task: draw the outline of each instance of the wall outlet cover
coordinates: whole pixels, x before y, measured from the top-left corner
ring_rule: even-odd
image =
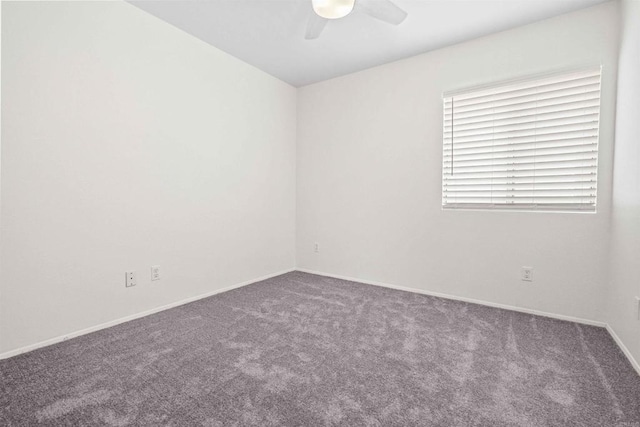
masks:
[[[521,280],[524,281],[532,282],[533,280],[533,267],[531,267],[523,266],[521,270]]]
[[[155,266],[151,266],[151,280],[154,281],[160,280],[160,266],[158,265],[153,265]]]
[[[136,286],[137,283],[136,278],[136,272],[134,271],[128,271],[130,272],[125,272],[125,286],[127,287],[131,287]]]

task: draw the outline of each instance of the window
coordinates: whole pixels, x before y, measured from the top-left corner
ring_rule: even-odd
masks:
[[[595,211],[596,203],[601,68],[586,70],[457,93],[444,96],[443,171],[442,208],[505,209],[572,211]]]

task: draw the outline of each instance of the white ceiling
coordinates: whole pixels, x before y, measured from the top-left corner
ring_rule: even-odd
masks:
[[[357,0],[355,10],[345,18],[330,21],[318,40],[304,40],[306,23],[312,10],[310,0],[132,0],[132,4],[228,53],[296,87],[324,80],[518,26],[600,3],[607,0],[394,0],[396,4],[408,12],[408,18],[397,27],[375,19],[358,9]]]

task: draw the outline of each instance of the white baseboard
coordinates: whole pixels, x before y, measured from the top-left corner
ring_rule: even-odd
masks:
[[[192,302],[201,299],[245,286],[290,272],[296,270],[292,268],[239,283],[217,290],[175,302],[121,318],[104,323],[40,342],[26,346],[0,354],[0,360],[4,359],[51,345],[76,337],[107,328],[126,322],[140,318],[162,311]]]
[[[399,290],[433,296],[453,300],[466,302],[486,306],[504,309],[514,311],[546,317],[600,327],[607,327],[606,323],[597,321],[569,316],[546,312],[520,307],[469,298],[436,292],[429,291],[421,289],[390,284],[381,282],[331,274],[305,269],[296,269],[298,271],[334,278],[362,283],[377,286]]]
[[[638,374],[640,376],[640,365],[635,359],[632,354],[617,335],[613,329],[607,323],[603,322],[552,313],[535,310],[521,307],[513,306],[457,296],[408,287],[395,285],[374,281],[332,274],[306,269],[302,269],[298,268],[297,271],[323,276],[356,282],[393,289],[416,293],[471,303],[514,311],[546,317],[605,328],[622,351]]]
[[[55,344],[69,339],[120,324],[201,299],[245,286],[264,280],[294,271],[299,271],[317,275],[352,281],[377,286],[449,299],[531,314],[605,328],[639,375],[640,375],[640,365],[612,328],[607,323],[551,313],[520,307],[446,294],[408,287],[395,285],[374,281],[332,274],[306,269],[288,269],[279,272],[246,281],[207,293],[185,299],[98,325],[16,349],[0,354],[0,360],[8,358],[40,348]]]
[[[640,364],[635,359],[632,354],[619,337],[615,332],[611,326],[607,324],[606,328],[609,333],[618,346],[629,361],[638,374],[640,376]]]

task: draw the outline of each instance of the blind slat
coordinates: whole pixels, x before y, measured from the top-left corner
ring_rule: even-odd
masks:
[[[455,152],[456,157],[472,155],[478,154],[493,153],[499,154],[505,152],[530,150],[535,149],[540,150],[555,149],[559,150],[568,149],[574,147],[581,147],[590,146],[597,147],[596,138],[591,136],[590,138],[580,138],[564,140],[559,142],[555,140],[549,141],[538,141],[513,144],[487,145],[476,147],[472,147],[462,148],[456,147]],[[451,155],[453,148],[450,144],[445,144],[444,151],[445,156]]]
[[[494,141],[482,141],[460,142],[455,142],[455,148],[456,152],[465,148],[471,149],[474,148],[499,147],[505,147],[519,144],[544,143],[548,143],[551,145],[566,142],[574,142],[588,139],[597,141],[597,134],[582,135],[585,132],[573,132],[571,133],[561,133],[550,135],[531,137],[521,137],[502,140],[496,142]],[[445,141],[444,147],[452,149],[450,141]]]
[[[591,195],[584,195],[586,196],[578,195],[569,196],[563,195],[544,195],[540,196],[526,195],[472,195],[462,196],[460,195],[449,198],[459,201],[458,202],[465,200],[488,201],[493,200],[494,204],[496,200],[509,201],[514,203],[521,202],[532,202],[536,200],[538,204],[540,201],[545,200],[552,202],[557,202],[562,200],[562,203],[577,203],[583,200],[595,200],[595,194]]]
[[[553,83],[569,82],[586,77],[600,76],[600,68],[594,68],[592,69],[582,70],[569,73],[565,73],[538,79],[529,79],[519,82],[514,82],[496,85],[492,87],[461,93],[455,95],[456,99],[461,100],[466,100],[486,96],[505,93],[522,88],[529,88],[538,86],[542,86]],[[454,96],[447,96],[448,100]]]
[[[592,207],[588,205],[558,203],[526,204],[494,204],[490,203],[484,204],[475,204],[463,203],[459,204],[455,203],[449,203],[443,206],[443,209],[447,210],[464,209],[499,210],[528,211],[532,210],[541,211],[572,211],[577,212],[584,211],[586,212],[593,211]]]
[[[508,99],[513,99],[523,95],[529,95],[548,92],[553,92],[564,89],[575,88],[582,88],[589,85],[599,84],[599,77],[596,73],[592,75],[584,76],[574,79],[557,82],[551,82],[546,84],[542,83],[538,85],[525,87],[517,86],[510,90],[499,92],[492,92],[483,96],[477,96],[470,98],[465,98],[457,97],[457,106],[475,105],[480,103]]]
[[[537,108],[547,107],[551,109],[554,107],[572,103],[599,100],[599,92],[592,91],[587,93],[565,96],[539,101],[532,101],[501,107],[480,109],[457,113],[455,119],[484,117],[496,114],[502,114],[507,117],[516,115],[524,112],[533,110]],[[452,115],[450,110],[445,109],[445,114]]]
[[[446,186],[444,190],[449,191],[457,191],[458,189],[467,190],[490,188],[505,189],[514,187],[527,188],[544,188],[548,189],[565,188],[595,188],[593,185],[595,181],[584,181],[580,180],[574,181],[550,182],[537,182],[531,179],[524,181],[517,182],[506,179],[498,179],[494,180],[486,180],[481,182],[463,183],[457,182],[456,185],[450,187]],[[586,186],[591,185],[591,187]]]
[[[587,189],[579,187],[579,188],[538,189],[536,188],[521,188],[517,190],[518,192],[517,197],[559,196],[572,197],[596,196],[593,192],[593,188]],[[461,189],[451,190],[447,192],[446,197],[476,196],[487,195],[492,196],[509,196],[514,190],[510,188],[501,189],[493,188],[481,189],[463,190]]]
[[[517,170],[507,170],[495,171],[491,170],[485,171],[468,171],[464,172],[456,171],[455,176],[464,177],[468,179],[476,177],[527,177],[533,177],[546,176],[543,174],[559,174],[563,172],[574,174],[580,173],[584,174],[589,173],[596,175],[596,166],[589,167],[572,167],[560,168],[556,167],[542,168],[524,168]],[[449,179],[451,183],[454,179]]]
[[[599,118],[597,113],[588,114],[584,114],[565,117],[546,119],[539,119],[534,121],[530,121],[526,123],[520,123],[487,127],[463,130],[455,128],[456,137],[478,136],[487,135],[496,135],[503,134],[514,131],[530,131],[541,130],[549,128],[560,127],[569,125],[580,128],[590,128],[590,125],[598,122]],[[445,126],[444,134],[445,138],[450,137],[453,128]]]
[[[542,185],[548,184],[557,185],[561,185],[566,182],[573,183],[581,182],[586,183],[595,182],[595,178],[593,174],[563,174],[558,175],[550,175],[530,177],[526,176],[514,177],[489,177],[469,178],[459,177],[453,178],[449,181],[454,180],[456,186],[475,185],[483,185],[492,184],[496,185],[507,184],[534,184],[534,183]]]
[[[523,159],[536,158],[548,158],[551,156],[563,156],[563,158],[575,158],[578,153],[585,153],[597,155],[597,151],[594,144],[582,146],[575,146],[565,150],[552,148],[544,149],[534,149],[503,151],[490,155],[486,155],[492,153],[472,154],[468,154],[464,156],[455,155],[455,159],[450,155],[445,155],[444,163],[464,166],[472,163],[485,164],[487,160],[499,160],[491,163],[492,165],[503,164],[503,160],[516,159],[519,161]]]
[[[533,102],[537,103],[550,102],[555,99],[577,96],[584,96],[588,94],[593,94],[599,90],[599,83],[582,86],[566,88],[562,88],[553,91],[537,93],[532,93],[511,98],[505,98],[498,100],[489,100],[472,104],[467,104],[463,105],[459,102],[455,104],[460,113],[464,113],[476,111],[481,111],[505,109],[511,110],[513,106],[527,104]]]
[[[456,125],[471,125],[484,124],[495,121],[526,118],[533,116],[552,113],[561,113],[569,111],[592,108],[599,108],[599,98],[595,97],[589,100],[573,101],[565,103],[561,103],[550,106],[538,106],[516,111],[509,111],[501,113],[490,113],[468,118],[460,118],[457,114],[453,124]],[[445,113],[445,125],[450,125],[452,121],[450,110],[448,114]]]
[[[492,164],[470,165],[448,167],[445,169],[453,169],[457,173],[463,173],[466,171],[516,171],[522,169],[531,169],[536,170],[538,166],[548,168],[546,169],[559,168],[576,168],[580,169],[584,167],[595,167],[597,162],[596,158],[592,158],[588,159],[553,160],[539,161],[534,161],[526,160],[518,163],[514,162],[510,163]]]
[[[533,129],[520,131],[496,132],[492,134],[488,134],[464,136],[457,136],[454,130],[453,143],[497,141],[509,140],[523,138],[534,138],[539,137],[542,141],[545,137],[554,136],[570,136],[566,133],[575,133],[580,136],[592,136],[596,134],[598,129],[598,120],[591,121],[586,124],[572,125],[573,124],[565,125],[553,126],[537,129]],[[446,135],[444,139],[452,139],[450,135]]]
[[[479,122],[465,123],[455,123],[456,129],[462,131],[469,129],[477,129],[492,128],[504,126],[532,123],[543,120],[551,120],[561,118],[581,117],[585,114],[597,114],[599,111],[597,106],[584,106],[573,108],[562,111],[555,111],[543,113],[539,113],[537,110],[529,114],[500,119],[483,120]],[[450,132],[451,126],[451,120],[445,121],[445,130]]]

